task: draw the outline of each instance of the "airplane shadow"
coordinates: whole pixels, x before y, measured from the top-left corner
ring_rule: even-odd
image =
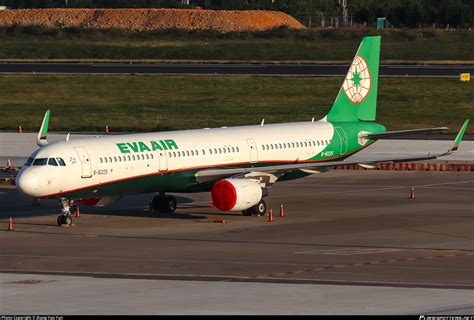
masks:
[[[155,194],[144,194],[140,195],[133,195],[125,197],[118,201],[107,206],[101,207],[90,207],[79,204],[81,213],[105,216],[119,216],[142,217],[164,219],[207,219],[209,215],[232,215],[219,212],[211,212],[215,210],[209,205],[203,203],[210,203],[207,201],[198,201],[186,196],[174,194],[178,203],[178,210],[174,213],[166,213],[150,212],[149,207],[150,201]],[[8,219],[9,216],[16,217],[29,217],[51,215],[59,215],[60,211],[58,200],[39,200],[39,205],[34,207],[32,199],[19,193],[15,188],[9,187],[5,188],[0,187],[0,219]],[[195,212],[194,209],[204,209],[209,208],[209,212]]]

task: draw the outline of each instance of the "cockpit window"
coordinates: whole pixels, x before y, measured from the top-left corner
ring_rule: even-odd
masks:
[[[57,157],[59,158],[56,158],[56,159],[60,166],[66,166],[65,161],[61,158]]]
[[[48,163],[48,165],[53,166],[58,166],[58,165],[57,161],[53,158],[49,158]]]
[[[33,166],[43,166],[47,164],[48,159],[46,158],[36,158],[33,163]]]
[[[27,166],[31,166],[34,160],[34,159],[35,158],[32,157],[28,158],[24,165]]]

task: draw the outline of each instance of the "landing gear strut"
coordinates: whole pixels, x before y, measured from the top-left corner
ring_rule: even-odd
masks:
[[[60,198],[59,203],[61,206],[61,210],[62,214],[58,216],[57,221],[58,225],[60,226],[65,224],[66,225],[71,225],[72,223],[72,219],[70,209],[70,207],[73,201],[71,200],[65,199],[61,199]]]
[[[259,203],[252,207],[248,209],[242,211],[243,215],[247,216],[256,215],[261,216],[265,215],[266,211],[266,204],[264,200],[262,198]]]
[[[159,194],[152,199],[151,204],[151,208],[153,211],[157,211],[161,213],[174,213],[177,207],[177,202],[174,196],[166,196],[163,194]]]

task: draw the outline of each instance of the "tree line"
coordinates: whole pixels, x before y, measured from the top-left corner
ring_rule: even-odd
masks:
[[[360,24],[374,25],[377,17],[385,17],[391,26],[402,27],[471,27],[474,21],[474,0],[468,0],[330,0],[0,0],[0,4],[13,8],[99,8],[187,8],[199,7],[205,9],[240,10],[273,10],[286,12],[310,27],[334,25],[338,26]],[[347,1],[347,7],[344,11],[342,4]]]

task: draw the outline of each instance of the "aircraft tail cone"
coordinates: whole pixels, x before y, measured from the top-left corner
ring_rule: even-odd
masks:
[[[6,163],[6,168],[11,168],[12,166],[11,160],[9,158]]]
[[[13,222],[13,221],[12,217],[9,217],[8,225],[7,230],[8,231],[14,231]]]
[[[281,217],[285,217],[285,212],[283,204],[281,204],[280,207],[279,216]]]
[[[411,187],[411,190],[410,199],[415,199],[416,195],[415,194],[415,188],[413,187]]]
[[[274,222],[273,215],[273,210],[270,208],[268,216],[268,222]]]

